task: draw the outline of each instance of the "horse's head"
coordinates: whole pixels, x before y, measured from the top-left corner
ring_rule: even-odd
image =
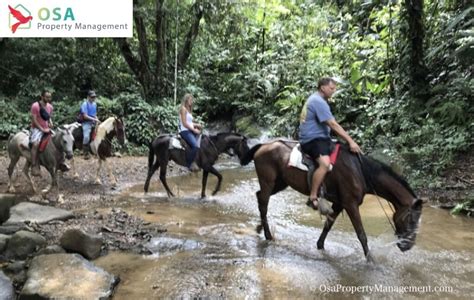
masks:
[[[245,136],[241,136],[241,140],[233,147],[234,151],[237,155],[239,158],[241,164],[242,164],[242,160],[249,150],[248,141],[246,137]]]
[[[67,159],[71,159],[73,156],[74,136],[73,138],[72,131],[64,127],[59,127],[56,140],[55,145],[59,150],[65,153]]]
[[[397,210],[394,215],[393,218],[395,225],[396,234],[398,238],[397,245],[402,252],[406,251],[411,249],[415,243],[418,227],[420,220],[422,208],[423,201],[420,199],[415,199],[410,207],[402,207]]]
[[[121,118],[115,117],[114,123],[114,127],[118,142],[122,147],[125,143],[125,127],[123,122]]]

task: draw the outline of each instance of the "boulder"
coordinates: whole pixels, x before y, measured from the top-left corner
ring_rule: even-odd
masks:
[[[47,206],[40,205],[28,202],[23,202],[14,206],[10,210],[10,218],[3,224],[5,225],[22,223],[27,222],[35,222],[39,224],[44,224],[49,222],[53,220],[65,220],[75,217],[71,212],[65,210]]]
[[[78,253],[89,259],[93,259],[97,258],[100,254],[101,248],[103,241],[102,237],[86,233],[79,229],[69,229],[61,236],[60,240],[60,244],[66,251]]]
[[[47,246],[47,247],[42,249],[39,251],[38,251],[37,255],[46,255],[53,254],[64,253],[66,252],[61,246],[57,245],[50,245],[52,246]]]
[[[14,258],[25,259],[27,256],[46,244],[46,239],[42,236],[36,233],[25,231],[19,231],[12,235],[8,242],[5,252],[6,257]]]
[[[27,201],[27,197],[25,195],[5,194],[0,193],[0,224],[4,222],[9,218],[10,214],[9,212],[11,207],[16,205],[21,202]]]
[[[0,234],[0,253],[6,248],[8,241],[11,237],[8,235]]]
[[[118,282],[118,278],[91,263],[78,254],[52,254],[37,256],[32,260],[27,274],[28,278],[20,294],[20,299],[106,299],[112,296],[114,287]]]

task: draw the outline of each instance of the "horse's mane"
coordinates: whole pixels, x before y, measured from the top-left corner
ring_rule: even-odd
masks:
[[[405,179],[394,171],[391,167],[384,163],[380,161],[370,157],[361,154],[362,163],[361,164],[362,171],[366,179],[372,182],[372,178],[376,177],[379,173],[385,173],[399,182],[403,186],[416,198],[416,195]],[[345,146],[345,148],[349,151]]]

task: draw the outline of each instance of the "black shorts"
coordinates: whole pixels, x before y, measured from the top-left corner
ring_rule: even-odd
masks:
[[[333,147],[333,143],[332,143],[331,139],[320,138],[314,139],[307,143],[301,145],[302,152],[310,156],[311,158],[316,159],[320,157],[322,155],[330,155],[332,151]]]

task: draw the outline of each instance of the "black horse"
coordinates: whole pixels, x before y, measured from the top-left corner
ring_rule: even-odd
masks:
[[[335,220],[343,209],[347,212],[368,260],[372,260],[367,243],[367,238],[362,223],[359,209],[365,194],[376,194],[388,200],[395,208],[393,219],[395,226],[395,233],[399,239],[397,245],[402,252],[408,250],[414,245],[422,208],[422,200],[418,199],[406,181],[396,174],[387,166],[379,162],[364,156],[358,156],[350,152],[347,146],[343,144],[338,158],[331,172],[327,174],[324,183],[326,187],[326,198],[332,202],[333,213],[326,220],[323,231],[317,242],[318,249],[324,249],[324,241]],[[256,192],[261,220],[261,224],[256,228],[259,233],[263,228],[266,239],[271,240],[272,238],[267,219],[267,210],[270,196],[283,190],[289,186],[303,194],[309,195],[310,189],[307,179],[307,172],[293,167],[288,167],[290,152],[297,142],[277,140],[269,143],[255,145],[240,162],[245,165],[254,160],[261,191]]]
[[[241,159],[249,150],[246,137],[236,133],[220,133],[216,135],[202,135],[201,144],[195,161],[199,167],[203,170],[201,198],[204,198],[208,175],[210,173],[214,174],[218,179],[216,187],[212,194],[213,196],[221,189],[222,176],[213,166],[221,153],[226,152],[232,155],[235,154]],[[169,198],[174,196],[167,183],[166,178],[167,165],[170,159],[182,166],[186,166],[185,151],[181,149],[170,149],[170,142],[174,135],[165,134],[157,137],[149,146],[148,173],[144,187],[144,191],[148,192],[150,180],[154,173],[160,168],[160,179],[166,190]]]

